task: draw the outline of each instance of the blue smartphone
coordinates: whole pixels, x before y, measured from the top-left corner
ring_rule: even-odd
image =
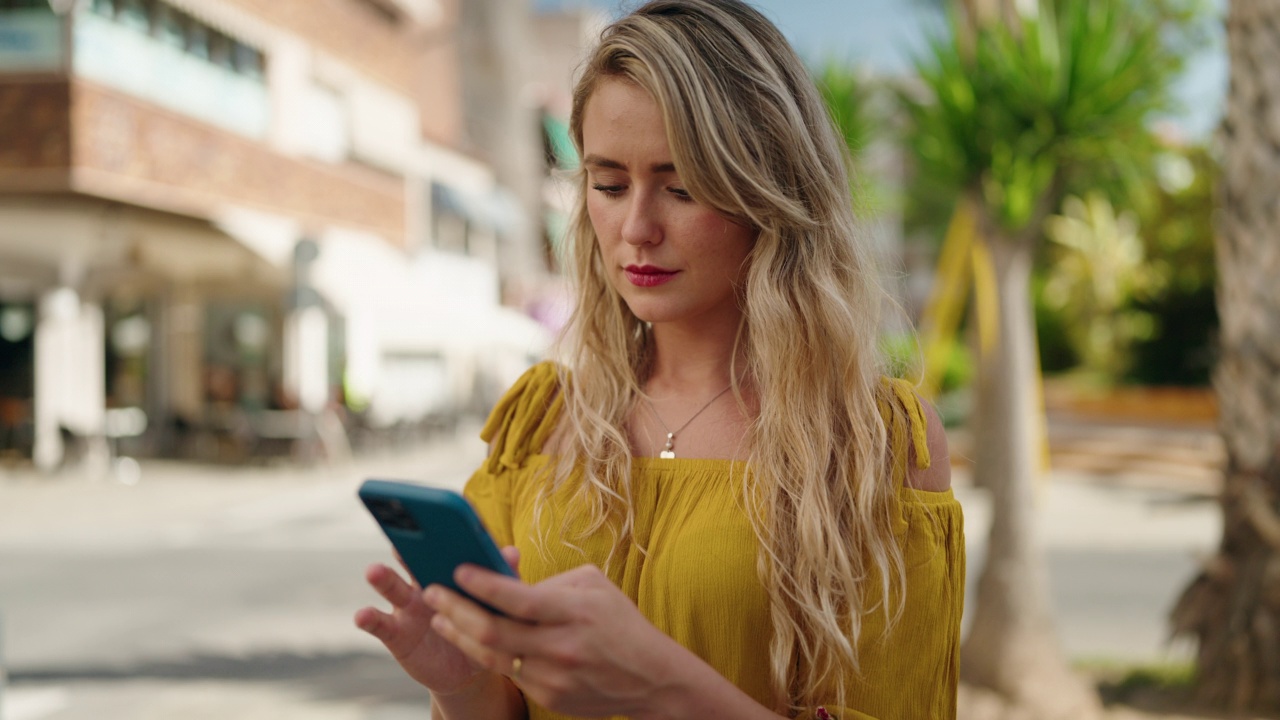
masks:
[[[457,492],[398,481],[370,479],[361,485],[357,495],[373,516],[400,556],[408,570],[422,587],[437,584],[450,588],[497,614],[504,613],[472,597],[456,585],[453,575],[457,565],[471,563],[511,577],[516,577],[468,501]]]

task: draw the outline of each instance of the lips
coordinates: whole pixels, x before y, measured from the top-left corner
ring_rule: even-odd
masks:
[[[648,265],[629,265],[624,268],[624,272],[629,282],[639,287],[653,287],[666,283],[675,277],[679,271],[665,269],[660,267]]]

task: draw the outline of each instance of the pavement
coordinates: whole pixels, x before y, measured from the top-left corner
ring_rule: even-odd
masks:
[[[228,615],[204,635],[139,638],[103,637],[93,621],[62,612],[19,626],[0,617],[0,672],[7,668],[11,683],[0,682],[0,720],[85,720],[89,718],[308,718],[314,720],[390,720],[424,716],[426,699],[382,656],[375,642],[350,628],[351,606],[345,597],[331,606],[277,614],[250,624]],[[458,489],[485,455],[475,427],[464,427],[456,437],[443,437],[419,447],[362,456],[339,467],[222,467],[147,460],[123,473],[75,473],[46,478],[28,469],[0,466],[0,557],[40,559],[31,566],[14,561],[11,574],[1,568],[0,613],[6,613],[6,597],[37,615],[40,609],[23,580],[47,561],[90,568],[96,557],[119,557],[165,548],[188,551],[231,548],[258,554],[301,552],[299,564],[358,549],[376,554],[384,543],[355,504],[354,489],[364,477],[402,478]],[[1120,427],[1058,417],[1050,426],[1055,466],[1043,483],[1038,523],[1050,567],[1051,591],[1064,648],[1071,658],[1142,662],[1189,659],[1191,648],[1166,642],[1164,619],[1170,604],[1220,538],[1220,517],[1214,497],[1221,445],[1204,427]],[[980,571],[990,510],[985,491],[971,486],[959,438],[954,483],[966,513],[971,592]],[[79,662],[85,667],[113,667],[89,662],[126,652],[142,657],[209,656],[217,661],[123,665],[123,669],[77,673],[47,670]],[[55,622],[73,629],[57,636],[34,628]]]

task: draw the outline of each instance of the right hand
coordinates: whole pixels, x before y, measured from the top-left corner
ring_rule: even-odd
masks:
[[[366,580],[392,607],[390,614],[369,606],[361,609],[354,616],[355,625],[380,640],[409,676],[436,694],[449,695],[465,691],[487,671],[434,631],[430,622],[436,613],[423,602],[423,589],[411,580],[407,581],[385,564],[373,564],[366,571]],[[502,548],[502,555],[518,574],[519,554],[515,547]]]

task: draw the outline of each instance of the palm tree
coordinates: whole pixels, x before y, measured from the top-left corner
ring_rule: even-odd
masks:
[[[1270,81],[1272,59],[1280,55],[1280,5],[1271,0],[1232,0],[1226,26],[1230,59],[1230,92],[1222,132],[1224,163],[1221,226],[1217,239],[1218,293],[1221,356],[1214,373],[1221,429],[1227,452],[1222,496],[1223,535],[1218,553],[1184,592],[1172,613],[1175,632],[1197,636],[1199,646],[1197,692],[1203,702],[1235,712],[1280,710],[1280,356],[1280,243],[1274,197],[1280,178],[1280,129],[1273,120],[1280,116],[1280,93]]]
[[[975,481],[992,492],[992,524],[970,629],[963,648],[962,675],[969,683],[992,690],[1014,705],[1042,718],[1085,718],[1098,713],[1097,695],[1068,668],[1059,647],[1048,599],[1047,572],[1034,525],[1033,482],[1038,470],[1038,374],[1029,286],[1034,251],[1041,238],[1045,219],[1056,210],[1065,194],[1101,185],[1136,186],[1149,167],[1156,146],[1147,126],[1151,114],[1166,105],[1167,87],[1178,64],[1163,45],[1158,17],[1122,3],[1073,0],[1056,7],[1047,3],[1013,23],[967,25],[954,21],[952,37],[938,41],[917,68],[927,91],[925,99],[904,98],[911,120],[910,140],[920,172],[949,187],[958,199],[958,218],[971,218],[974,277],[990,302],[979,317],[987,320],[980,354],[973,420]]]

